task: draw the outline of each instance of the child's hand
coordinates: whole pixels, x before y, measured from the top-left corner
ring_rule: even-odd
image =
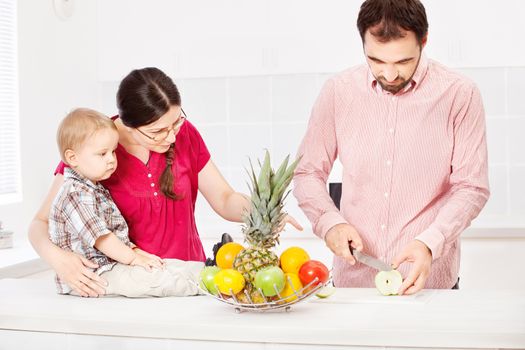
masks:
[[[153,256],[154,258],[146,256],[136,253],[135,258],[131,261],[130,265],[135,266],[141,266],[145,268],[146,270],[151,272],[154,268],[163,269],[164,265],[162,261],[159,257],[155,256]]]
[[[153,254],[151,254],[136,247],[133,249],[136,254],[141,255],[147,258],[156,259],[161,265],[163,269],[165,267],[165,263],[163,259]]]

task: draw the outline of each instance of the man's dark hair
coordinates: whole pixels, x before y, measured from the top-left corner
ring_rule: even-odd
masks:
[[[428,23],[424,6],[419,0],[366,0],[361,6],[357,22],[357,26],[364,44],[365,33],[369,30],[372,35],[382,42],[386,42],[404,37],[406,31],[410,31],[414,32],[420,44],[428,33]]]

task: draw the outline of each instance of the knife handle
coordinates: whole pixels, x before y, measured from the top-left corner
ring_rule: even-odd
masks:
[[[352,254],[353,257],[354,255],[354,251],[353,253],[354,248],[351,246],[351,242],[353,241],[349,241],[348,244],[349,249],[351,254]]]

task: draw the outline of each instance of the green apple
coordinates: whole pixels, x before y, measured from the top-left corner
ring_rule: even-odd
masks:
[[[275,266],[269,266],[271,267],[264,268],[258,271],[255,277],[255,287],[262,290],[263,294],[268,297],[275,296],[283,290],[285,286],[285,274],[279,267]]]
[[[200,287],[205,290],[209,291],[211,294],[215,295],[219,294],[215,284],[214,279],[215,275],[221,270],[219,267],[215,266],[206,266],[201,270],[200,275]]]
[[[385,296],[392,295],[397,295],[399,289],[403,281],[402,275],[396,270],[395,269],[388,271],[380,271],[375,277],[375,285],[379,292]]]

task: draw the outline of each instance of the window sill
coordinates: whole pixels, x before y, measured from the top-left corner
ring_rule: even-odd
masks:
[[[36,252],[35,252],[26,236],[22,237],[14,235],[13,240],[13,248],[8,248],[0,249],[0,278],[17,278],[44,270],[48,267],[40,258]]]

